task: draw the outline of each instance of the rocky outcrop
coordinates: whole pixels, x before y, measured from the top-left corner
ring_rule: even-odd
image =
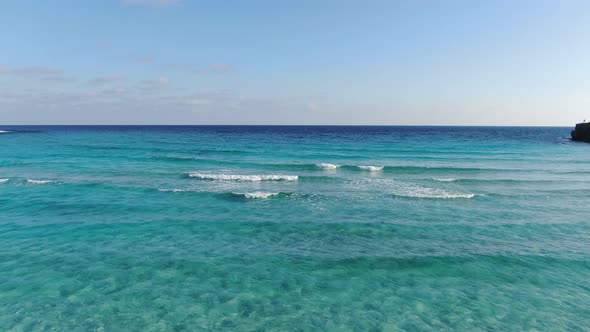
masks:
[[[572,140],[577,141],[590,142],[590,123],[577,123],[575,129],[571,132],[571,136]]]

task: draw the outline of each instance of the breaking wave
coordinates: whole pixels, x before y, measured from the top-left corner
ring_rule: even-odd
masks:
[[[189,192],[194,190],[186,189],[178,189],[174,188],[170,189],[165,188],[161,188],[157,190],[161,192]]]
[[[452,178],[432,178],[432,180],[439,182],[452,182],[457,181],[456,179]]]
[[[198,173],[192,172],[188,174],[189,177],[204,180],[210,180],[233,181],[246,181],[250,182],[269,181],[297,181],[299,177],[296,175],[248,175],[226,174],[216,174]]]
[[[52,183],[55,181],[49,180],[41,180],[27,179],[27,183],[32,184],[45,184]]]
[[[357,166],[359,169],[373,172],[378,171],[382,171],[384,168],[384,166],[379,166],[363,165],[361,166]]]
[[[478,173],[489,172],[491,173],[508,171],[513,172],[522,172],[522,170],[515,169],[499,168],[485,168],[463,167],[441,166],[385,166],[383,171],[387,172],[412,173],[418,174],[425,172],[451,172],[455,173],[459,172],[464,173]]]
[[[424,187],[412,184],[408,184],[396,183],[393,189],[393,195],[397,197],[415,198],[434,199],[471,199],[477,195],[470,193],[466,193],[452,192],[437,188]]]
[[[5,179],[0,179],[0,184],[8,182],[10,180],[7,178]]]
[[[333,164],[327,163],[320,163],[316,165],[316,166],[325,170],[332,170],[336,169],[340,167],[340,165]]]
[[[267,199],[271,197],[279,196],[282,193],[276,192],[262,192],[258,191],[256,192],[236,193],[232,193],[233,195],[242,196],[249,199]]]
[[[228,200],[237,201],[259,200],[276,199],[290,198],[297,197],[307,197],[310,195],[300,193],[290,192],[272,192],[256,191],[251,192],[227,192],[219,195],[220,197]]]

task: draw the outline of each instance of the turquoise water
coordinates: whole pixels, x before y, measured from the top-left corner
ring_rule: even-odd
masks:
[[[569,128],[337,127],[1,127],[0,142],[0,331],[185,331],[324,330],[345,331],[536,330],[584,330],[590,328],[590,220],[590,144],[569,142]]]

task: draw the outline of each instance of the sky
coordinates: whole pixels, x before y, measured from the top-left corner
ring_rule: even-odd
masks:
[[[433,0],[394,1],[268,0],[232,1],[204,0],[0,0],[0,124],[237,124],[432,125],[493,125],[570,126],[590,117],[590,1],[504,0],[491,1]]]

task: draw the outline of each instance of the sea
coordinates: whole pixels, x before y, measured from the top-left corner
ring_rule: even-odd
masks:
[[[581,331],[590,329],[590,144],[569,141],[570,127],[417,127],[395,126],[0,126],[0,331]]]

